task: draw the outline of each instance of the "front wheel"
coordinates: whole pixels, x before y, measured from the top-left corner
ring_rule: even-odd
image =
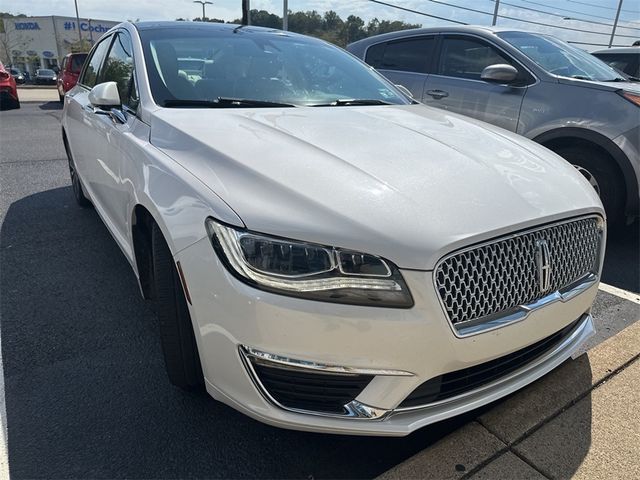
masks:
[[[190,389],[200,387],[204,382],[201,365],[193,328],[184,292],[175,263],[165,239],[159,227],[154,222],[151,233],[153,264],[154,294],[157,316],[159,321],[161,342],[167,375],[172,384],[184,389]]]
[[[618,226],[624,223],[624,202],[626,189],[623,178],[616,166],[613,159],[597,150],[580,147],[561,147],[554,151],[575,166],[580,173],[585,177],[599,195],[607,214],[608,223],[613,226]]]

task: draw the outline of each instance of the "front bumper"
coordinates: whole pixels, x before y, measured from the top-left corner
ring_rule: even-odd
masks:
[[[424,426],[481,406],[510,393],[540,377],[568,358],[595,331],[589,312],[597,291],[597,282],[566,302],[556,302],[531,312],[525,320],[485,333],[464,338],[455,335],[439,304],[430,272],[404,270],[402,273],[414,297],[415,307],[405,310],[332,304],[292,298],[256,290],[240,282],[227,272],[213,251],[209,239],[205,238],[179,253],[176,258],[181,264],[193,303],[190,308],[208,391],[215,398],[259,420],[276,426],[311,431],[351,434],[402,436]],[[311,415],[279,407],[261,391],[242,351],[242,346],[317,365],[342,366],[353,370],[405,372],[410,375],[376,374],[356,399],[357,405],[366,407],[368,414],[347,416]],[[552,349],[523,367],[482,387],[459,396],[416,408],[398,408],[402,401],[422,383],[434,377],[497,359],[535,343],[578,320],[571,333]]]

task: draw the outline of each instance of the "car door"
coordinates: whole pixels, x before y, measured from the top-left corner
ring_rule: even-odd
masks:
[[[437,35],[425,35],[404,38],[372,45],[367,49],[364,60],[375,68],[393,83],[406,87],[416,99],[422,98],[425,82],[432,64]]]
[[[105,180],[101,187],[104,192],[103,204],[117,233],[122,239],[124,252],[130,252],[130,207],[134,193],[128,180],[131,170],[136,168],[133,144],[143,138],[147,127],[138,119],[137,112],[139,102],[131,38],[128,32],[122,31],[116,34],[111,46],[100,75],[101,82],[116,82],[122,104],[117,116],[110,117],[100,114],[100,121],[104,122],[104,128],[100,130],[105,146],[105,153],[99,164],[103,171],[101,177]]]
[[[96,186],[100,183],[100,171],[97,160],[104,156],[104,148],[103,135],[99,132],[105,128],[104,119],[100,119],[94,112],[88,98],[90,90],[98,83],[99,75],[110,45],[113,39],[113,35],[109,35],[101,40],[92,50],[76,87],[69,92],[66,98],[66,109],[65,116],[67,124],[66,133],[69,145],[78,174],[82,181],[83,187],[87,192],[97,209],[100,210],[102,201],[100,189]]]
[[[448,34],[442,36],[438,58],[433,74],[428,77],[422,99],[425,104],[473,117],[516,132],[523,99],[528,86],[536,81],[528,71],[505,52],[481,38],[468,35],[454,35]],[[508,84],[498,84],[482,80],[481,75],[484,68],[495,64],[509,64],[518,69],[518,76],[515,81]]]
[[[78,84],[80,88],[74,89],[72,101],[69,107],[69,116],[77,119],[69,129],[73,136],[70,140],[74,147],[72,150],[78,173],[96,209],[116,240],[125,251],[129,250],[128,233],[127,229],[128,221],[124,212],[124,205],[128,202],[120,173],[122,152],[126,149],[122,137],[133,128],[136,121],[135,111],[129,108],[130,104],[137,108],[137,100],[132,100],[131,91],[133,80],[133,58],[131,52],[131,42],[127,33],[121,31],[114,34],[98,46],[90,58]],[[89,100],[89,91],[93,86],[109,81],[116,81],[123,105],[113,114],[93,106]]]

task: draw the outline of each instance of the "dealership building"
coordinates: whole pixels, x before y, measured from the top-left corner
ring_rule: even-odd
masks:
[[[0,59],[3,63],[28,72],[33,75],[38,68],[54,68],[60,65],[64,56],[71,51],[73,46],[77,49],[80,44],[80,38],[92,45],[107,31],[120,22],[81,18],[56,16],[45,16],[43,17],[19,17],[3,18],[4,33],[0,33]]]

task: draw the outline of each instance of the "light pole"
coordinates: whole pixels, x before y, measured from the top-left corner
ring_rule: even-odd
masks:
[[[194,0],[193,4],[194,3],[198,3],[202,5],[202,16],[201,20],[204,22],[206,17],[205,10],[205,5],[209,4],[213,4],[213,2],[207,1],[198,0]]]
[[[613,26],[609,44],[609,48],[611,48],[614,41],[615,34],[620,14],[623,1],[624,0],[620,0],[618,6]]]
[[[288,2],[287,0],[283,0],[283,30],[286,31],[288,30]]]
[[[80,44],[82,44],[82,39],[80,25],[80,20],[79,16],[77,0],[74,0],[75,6],[76,15],[77,23],[77,27],[78,31],[79,39]]]
[[[497,22],[499,7],[500,0],[495,0],[495,5],[492,22],[492,26],[495,26]]]

